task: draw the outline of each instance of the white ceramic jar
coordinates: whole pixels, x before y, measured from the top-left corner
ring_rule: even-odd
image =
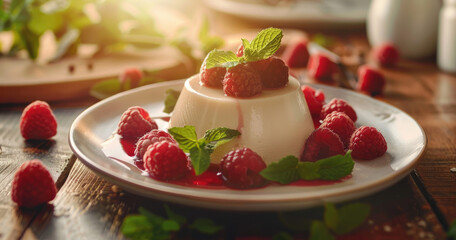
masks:
[[[438,42],[437,62],[440,69],[447,72],[456,73],[456,0],[444,0],[444,5],[440,13],[439,31]]]
[[[441,6],[441,0],[373,0],[369,9],[367,20],[367,34],[371,45],[376,46],[386,42],[394,43],[400,52],[402,57],[415,59],[428,57],[434,55],[436,50],[438,29],[439,13]]]

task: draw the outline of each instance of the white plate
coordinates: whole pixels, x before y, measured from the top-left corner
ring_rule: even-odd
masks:
[[[325,4],[321,1],[297,1],[294,3],[279,5],[276,6],[245,1],[221,0],[205,0],[205,3],[209,8],[222,13],[242,18],[265,23],[271,23],[289,26],[309,26],[312,24],[318,24],[320,28],[323,25],[356,25],[363,24],[366,20],[369,1],[365,0],[361,7],[350,6],[340,7]],[[336,2],[341,0],[332,0]]]
[[[249,190],[219,189],[205,189],[182,186],[153,180],[105,156],[101,145],[115,131],[121,115],[128,107],[136,105],[142,106],[152,115],[162,115],[164,93],[167,89],[172,88],[178,90],[182,88],[184,80],[154,84],[119,94],[104,100],[90,107],[78,116],[71,127],[69,135],[69,142],[73,151],[85,165],[101,176],[131,192],[144,196],[187,205],[215,209],[253,211],[270,210],[288,210],[305,208],[320,205],[326,202],[338,202],[357,198],[368,195],[381,190],[393,184],[406,176],[417,162],[425,149],[426,143],[425,133],[415,120],[397,108],[360,94],[346,90],[320,85],[313,85],[313,87],[323,89],[328,100],[335,97],[347,100],[355,109],[358,115],[357,125],[367,125],[375,127],[383,133],[388,145],[388,151],[383,157],[370,161],[357,161],[351,178],[342,182],[330,185],[318,186],[288,186],[270,185],[264,188]]]

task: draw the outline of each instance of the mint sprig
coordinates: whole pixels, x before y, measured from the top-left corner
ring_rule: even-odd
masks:
[[[257,36],[250,42],[245,39],[241,39],[244,49],[244,55],[241,57],[237,57],[236,54],[231,51],[227,51],[213,50],[208,54],[205,60],[207,69],[215,67],[223,67],[228,68],[233,67],[241,63],[246,62],[262,60],[270,57],[279,49],[283,35],[282,30],[275,28],[268,28],[259,32]]]
[[[190,158],[196,175],[199,175],[206,171],[210,164],[210,154],[219,146],[230,141],[241,134],[239,131],[232,129],[222,127],[208,130],[202,138],[198,139],[194,126],[186,126],[182,127],[174,127],[167,130],[179,144],[179,146],[184,152],[189,153]]]
[[[306,180],[314,180],[318,179],[327,180],[337,180],[346,176],[352,172],[354,166],[354,162],[351,156],[351,152],[349,151],[344,155],[338,155],[316,161],[317,162],[300,162],[295,156],[289,156],[282,158],[279,162],[268,164],[270,165],[259,173],[266,179],[278,182],[282,184],[287,184],[301,179]]]

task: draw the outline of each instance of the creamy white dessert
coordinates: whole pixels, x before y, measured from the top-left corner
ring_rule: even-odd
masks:
[[[275,162],[288,155],[293,155],[299,158],[303,150],[305,141],[314,129],[314,125],[299,83],[296,79],[290,77],[287,85],[279,89],[265,90],[259,95],[249,98],[237,98],[225,96],[223,90],[206,87],[200,84],[199,75],[195,75],[187,80],[180,95],[169,123],[169,127],[182,127],[186,125],[191,125],[195,127],[198,138],[202,137],[207,130],[219,127],[225,127],[239,130],[242,135],[216,149],[211,158],[212,163],[218,163],[227,152],[237,148],[248,147],[260,155],[267,164]]]

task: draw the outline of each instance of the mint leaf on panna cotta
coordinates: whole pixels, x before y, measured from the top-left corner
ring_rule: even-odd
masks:
[[[240,63],[240,58],[237,57],[236,54],[230,51],[226,51],[216,50],[215,49],[208,53],[208,54],[205,60],[206,64],[206,68],[209,69],[215,67],[233,67]]]
[[[278,162],[269,164],[267,168],[261,171],[260,173],[265,179],[281,183],[282,184],[287,184],[301,179],[306,180],[314,180],[318,179],[327,180],[338,180],[352,173],[354,162],[351,156],[351,151],[349,151],[344,155],[338,155],[316,161],[317,162],[300,162],[295,156],[288,156],[283,158]]]
[[[232,129],[222,127],[208,130],[202,138],[198,139],[194,126],[186,126],[182,127],[177,127],[169,128],[168,131],[178,143],[180,148],[185,152],[188,153],[192,163],[196,175],[199,175],[206,171],[210,165],[210,154],[219,146],[230,141],[241,134],[239,131]]]

